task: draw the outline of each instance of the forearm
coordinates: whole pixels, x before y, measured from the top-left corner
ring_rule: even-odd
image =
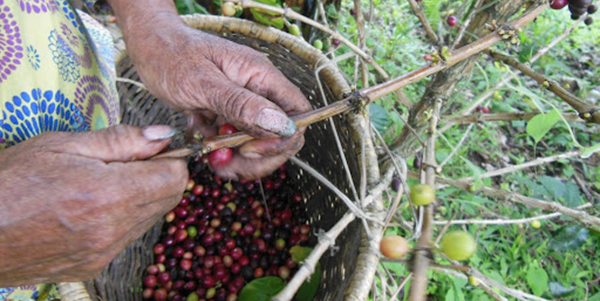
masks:
[[[111,6],[116,16],[118,24],[122,31],[124,40],[130,54],[135,61],[138,56],[142,55],[153,47],[172,47],[177,40],[173,35],[172,26],[180,26],[185,24],[178,15],[174,2],[170,0],[108,0],[109,5]]]

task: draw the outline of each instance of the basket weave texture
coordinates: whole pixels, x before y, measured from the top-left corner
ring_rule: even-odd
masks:
[[[327,64],[328,60],[321,52],[302,40],[276,29],[266,27],[244,20],[211,16],[194,15],[183,17],[190,26],[248,46],[266,55],[287,78],[299,87],[315,108],[325,106],[325,101],[321,95],[315,70],[320,67],[319,76],[328,104],[340,98],[350,90],[343,77],[335,67]],[[87,290],[94,300],[141,300],[141,281],[145,268],[153,262],[152,246],[159,240],[163,222],[159,221],[146,235],[132,243],[114,259],[98,278],[86,283]],[[356,220],[335,240],[338,248],[334,254],[326,253],[320,261],[323,273],[321,282],[315,300],[341,300],[355,266],[361,231]],[[345,193],[349,193],[349,184],[329,122],[325,121],[309,126],[305,136],[307,143],[297,156],[317,170]],[[184,115],[165,106],[148,92],[131,83],[119,82],[117,86],[121,99],[122,123],[141,126],[153,124],[167,124],[183,130],[186,123]],[[329,190],[304,171],[291,164],[289,168],[294,187],[303,193],[312,229],[330,229],[347,210],[346,206]],[[351,139],[349,124],[345,117],[333,117],[352,175],[359,175],[355,149],[361,144]],[[124,49],[119,50],[117,72],[118,76],[136,81],[141,80],[128,58]],[[315,244],[317,239],[313,236],[309,242]]]

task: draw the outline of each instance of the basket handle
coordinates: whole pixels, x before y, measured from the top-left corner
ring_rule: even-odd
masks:
[[[57,284],[60,296],[62,300],[77,301],[91,301],[91,298],[86,289],[83,282],[62,282]]]
[[[205,139],[200,147],[189,147],[177,149],[165,152],[152,157],[151,160],[165,158],[180,158],[199,153],[207,153],[217,149],[228,147],[236,147],[255,138],[242,132],[233,133],[233,134],[209,137]],[[290,117],[295,123],[298,128],[306,126],[339,114],[346,113],[355,107],[354,95],[318,109],[313,110],[299,115]]]

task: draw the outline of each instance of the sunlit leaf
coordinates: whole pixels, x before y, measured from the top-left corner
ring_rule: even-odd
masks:
[[[558,111],[554,110],[543,114],[539,114],[532,118],[527,124],[526,130],[529,135],[534,139],[537,144],[542,138],[560,119],[560,115]]]

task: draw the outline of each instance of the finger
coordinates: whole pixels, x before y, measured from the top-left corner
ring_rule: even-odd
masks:
[[[114,194],[120,196],[120,200],[114,201],[121,201],[125,200],[130,206],[138,206],[157,202],[160,206],[155,208],[159,211],[166,212],[175,206],[177,202],[169,203],[167,200],[174,195],[181,194],[185,189],[188,179],[188,171],[186,162],[184,160],[172,159],[162,159],[158,160],[126,162],[127,163],[116,162],[110,163],[108,173],[115,175],[105,180],[103,185],[107,187],[115,187],[119,190]],[[154,212],[142,212],[142,216],[151,214]]]
[[[290,137],[286,138],[266,139],[253,140],[240,147],[239,152],[241,155],[249,159],[259,159],[267,156],[290,155],[290,156],[296,154],[301,149],[304,144],[304,137],[300,132]]]
[[[170,142],[170,138],[175,134],[175,130],[169,126],[161,125],[154,125],[143,128],[125,125],[118,125],[105,129],[91,132],[71,134],[62,134],[60,139],[53,139],[56,137],[45,137],[50,140],[50,148],[55,151],[73,154],[92,158],[96,158],[106,162],[123,162],[141,159],[145,159],[154,155],[161,151]]]
[[[240,130],[258,138],[273,138],[277,136],[287,137],[293,135],[296,130],[295,124],[280,107],[263,97],[233,83],[227,83],[220,90],[221,94],[217,97],[211,97],[209,103],[210,109],[222,116],[231,124]]]
[[[299,88],[287,79],[279,70],[273,67],[265,71],[257,74],[251,77],[246,85],[246,88],[270,100],[276,104],[285,112],[290,116],[292,116],[307,112],[311,110],[311,105]]]

